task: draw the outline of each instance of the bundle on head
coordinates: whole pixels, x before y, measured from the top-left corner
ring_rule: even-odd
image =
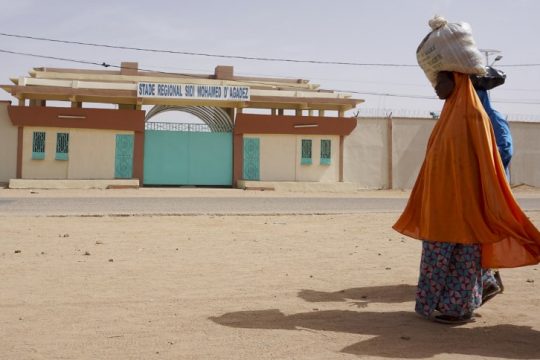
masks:
[[[418,63],[431,83],[434,88],[437,83],[437,74],[441,71],[453,71],[468,74],[474,74],[483,75],[486,71],[482,55],[478,49],[472,35],[472,30],[469,24],[463,22],[457,23],[449,23],[442,17],[436,16],[428,22],[432,30],[422,41],[418,47],[416,54]]]

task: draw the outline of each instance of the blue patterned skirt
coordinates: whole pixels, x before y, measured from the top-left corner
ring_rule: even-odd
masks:
[[[435,310],[444,315],[457,316],[471,315],[482,303],[482,290],[484,281],[483,276],[490,279],[492,275],[484,272],[481,267],[481,245],[477,244],[470,245],[423,241],[423,248],[421,261],[419,281],[416,296],[416,304],[415,311],[423,316],[430,317]]]

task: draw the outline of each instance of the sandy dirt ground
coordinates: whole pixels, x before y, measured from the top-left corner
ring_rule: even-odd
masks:
[[[219,216],[48,217],[0,216],[0,359],[398,359],[492,359],[540,359],[540,266],[502,270],[506,291],[480,309],[475,323],[455,327],[428,322],[414,314],[414,294],[420,254],[420,242],[404,238],[390,228],[399,213],[333,215]],[[540,227],[540,212],[529,212],[530,219]]]

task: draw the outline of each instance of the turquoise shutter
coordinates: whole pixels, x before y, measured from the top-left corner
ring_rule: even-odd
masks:
[[[260,170],[259,166],[260,148],[260,140],[257,138],[243,138],[243,180],[260,180]]]
[[[115,165],[115,178],[132,178],[133,158],[133,135],[116,135],[116,142]]]

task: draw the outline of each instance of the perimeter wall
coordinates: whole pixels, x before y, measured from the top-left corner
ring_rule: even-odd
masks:
[[[361,187],[372,189],[408,189],[412,188],[424,158],[427,142],[436,120],[428,118],[378,118],[363,117],[357,119],[358,123],[354,131],[345,138],[344,151],[344,181],[356,183]],[[540,123],[514,121],[510,120],[510,124],[514,145],[514,155],[510,164],[511,185],[515,186],[524,184],[540,188],[540,130]]]

